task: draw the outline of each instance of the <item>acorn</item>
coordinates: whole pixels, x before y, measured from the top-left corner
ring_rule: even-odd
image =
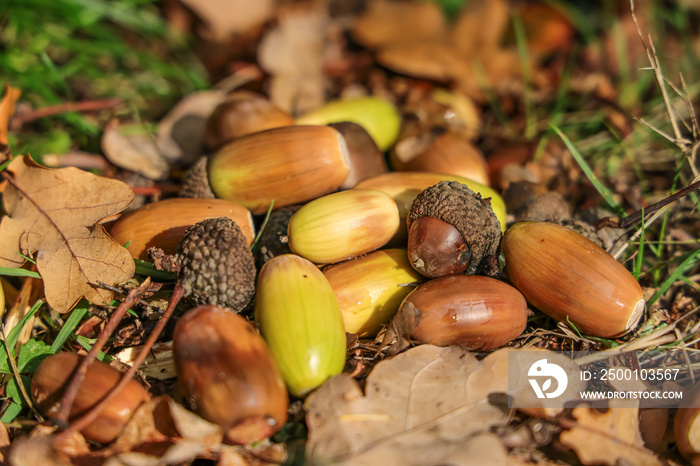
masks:
[[[187,229],[177,248],[175,263],[180,266],[179,279],[185,295],[198,304],[206,304],[226,306],[236,311],[242,310],[251,300],[255,290],[255,277],[256,271],[254,258],[246,239],[237,224],[226,216],[202,221]]]
[[[396,170],[403,171],[442,173],[449,175],[455,175],[474,180],[483,185],[489,185],[488,170],[484,154],[472,143],[456,131],[430,131],[404,139],[397,143],[391,154],[392,165]]]
[[[605,251],[591,241],[570,229],[556,224],[541,222],[521,222],[513,225],[504,235],[501,246],[505,258],[507,274],[514,286],[521,291],[531,304],[556,320],[571,323],[581,332],[598,337],[611,338],[622,336],[635,328],[644,311],[645,303],[640,285],[626,268]]]
[[[259,94],[244,90],[239,90],[227,96],[226,100],[219,104],[207,119],[205,126],[203,138],[205,145],[211,149],[215,149],[232,140],[245,135],[273,128],[294,125],[294,119],[286,112],[276,106],[265,97]]]
[[[32,399],[39,411],[48,418],[54,417],[60,408],[57,404],[63,396],[68,383],[84,356],[68,352],[61,352],[49,356],[44,359],[33,374],[30,391]],[[131,380],[107,405],[94,421],[80,431],[87,440],[102,443],[112,442],[120,433],[138,407],[150,399],[149,392],[135,380]],[[109,365],[99,361],[93,361],[85,375],[69,414],[69,423],[83,416],[116,386],[123,374]]]
[[[288,227],[288,240],[291,251],[317,264],[335,263],[362,255],[375,250],[386,244],[399,229],[399,213],[395,202],[390,196],[380,191],[368,189],[355,189],[327,195],[309,202],[298,210],[291,218]]]
[[[381,151],[387,150],[395,141],[401,126],[401,116],[397,108],[391,103],[383,98],[372,96],[332,101],[320,108],[297,118],[296,123],[302,125],[322,125],[343,122],[352,122],[361,125],[370,134]]]
[[[148,260],[148,248],[154,247],[162,249],[167,254],[174,254],[179,243],[187,229],[198,222],[208,218],[229,217],[239,225],[248,245],[252,244],[255,234],[252,216],[249,210],[239,204],[219,199],[199,199],[175,198],[148,204],[119,218],[110,229],[110,235],[119,243],[124,245],[128,243],[128,250],[134,258]]]
[[[350,172],[340,187],[341,190],[353,188],[358,182],[371,177],[388,172],[384,155],[379,149],[374,141],[369,134],[361,125],[350,122],[341,122],[328,125],[340,132],[346,141],[348,146],[350,166]]]
[[[219,306],[205,305],[189,310],[177,323],[173,337],[173,357],[179,385],[183,391],[188,405],[204,419],[221,426],[227,443],[248,444],[259,441],[274,434],[283,427],[287,419],[288,395],[279,369],[265,342],[256,329],[244,318],[229,309]]]
[[[420,285],[405,298],[397,314],[392,321],[392,327],[398,335],[411,341],[439,346],[459,345],[471,350],[487,351],[505,345],[520,335],[525,330],[528,314],[526,300],[520,292],[513,287],[501,281],[489,277],[469,275],[458,275],[433,279]]]
[[[422,277],[413,269],[408,260],[405,249],[387,249],[372,252],[366,255],[323,268],[323,273],[328,280],[339,302],[346,332],[357,334],[359,338],[374,337],[379,331],[396,313],[403,299],[422,281]]]
[[[700,464],[700,386],[696,386],[689,392],[685,393],[683,400],[676,412],[674,419],[674,436],[678,450],[684,457],[694,465]]]
[[[500,272],[497,255],[501,236],[500,225],[489,203],[464,185],[457,182],[443,181],[426,189],[417,196],[412,205],[407,218],[408,236],[408,257],[413,267],[420,273],[428,277],[437,277],[462,273],[473,274],[480,272],[493,276]]]
[[[255,305],[255,319],[281,371],[290,393],[300,398],[319,386],[328,378],[343,371],[346,357],[346,340],[342,317],[337,298],[323,273],[312,262],[292,254],[273,257],[262,267],[259,274]]]
[[[334,191],[343,183],[349,172],[348,147],[342,135],[334,129],[326,126],[292,126],[266,130],[241,137],[225,145],[212,155],[207,167],[210,188],[217,197],[238,203],[250,209],[253,214],[264,214],[273,201],[275,208],[308,201]]]
[[[480,194],[483,199],[488,199],[495,214],[501,226],[501,231],[505,231],[506,219],[506,208],[502,198],[497,192],[487,186],[459,176],[432,173],[412,172],[391,172],[386,174],[373,177],[362,181],[356,185],[354,189],[376,189],[384,192],[392,197],[398,206],[401,219],[400,228],[392,242],[394,244],[404,245],[407,237],[406,222],[407,215],[413,201],[423,190],[444,180],[449,181],[456,181],[467,186],[473,191]]]

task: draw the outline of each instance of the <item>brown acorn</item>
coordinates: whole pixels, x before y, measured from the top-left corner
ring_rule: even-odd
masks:
[[[396,170],[439,173],[464,177],[485,185],[489,185],[488,169],[484,155],[476,146],[459,133],[450,131],[439,134],[430,132],[405,139],[396,144],[395,148],[391,155],[392,164]]]
[[[55,415],[59,408],[57,404],[65,392],[66,387],[74,372],[84,357],[75,353],[63,352],[48,356],[43,360],[33,375],[30,392],[33,400],[40,412],[49,418]],[[93,422],[80,431],[87,440],[103,443],[112,442],[119,434],[139,406],[150,398],[148,392],[136,380],[131,380],[126,386],[106,407]],[[69,422],[83,416],[117,385],[123,374],[105,363],[93,360],[85,375],[69,414]]]
[[[211,149],[215,149],[236,138],[249,134],[273,128],[294,125],[294,120],[288,113],[277,107],[264,96],[242,89],[227,96],[226,100],[217,106],[207,120],[204,133],[204,143]]]
[[[541,222],[521,222],[513,225],[505,234],[501,246],[505,258],[507,274],[514,285],[534,306],[558,321],[570,322],[580,331],[590,335],[606,338],[614,338],[625,334],[635,328],[644,311],[645,303],[640,285],[626,268],[605,251],[591,241],[570,229],[556,224]]]
[[[264,214],[273,201],[275,208],[308,201],[332,192],[342,184],[349,172],[348,147],[342,135],[335,129],[325,126],[289,126],[257,132],[236,139],[222,147],[210,157],[207,167],[209,184],[214,194],[219,198],[236,202],[250,209],[253,214]]]
[[[443,181],[426,189],[417,196],[412,205],[407,218],[408,234],[408,256],[411,263],[418,272],[428,277],[437,277],[462,273],[473,274],[480,272],[493,276],[499,272],[497,256],[501,235],[500,224],[489,203],[464,185],[457,182]]]
[[[440,346],[460,345],[470,350],[478,350],[487,351],[504,345],[519,336],[525,330],[528,313],[525,299],[519,291],[504,282],[488,277],[469,275],[457,275],[433,279],[419,286],[406,297],[391,324],[394,330],[399,336],[412,341]]]
[[[128,244],[127,248],[134,258],[148,260],[148,248],[155,247],[160,248],[167,254],[174,254],[178,245],[187,229],[193,225],[208,218],[229,217],[237,223],[246,238],[246,242],[249,246],[255,237],[255,233],[252,216],[249,210],[237,203],[220,199],[209,199],[175,198],[148,204],[119,218],[110,229],[110,235],[120,244]]]
[[[263,339],[251,324],[231,310],[220,306],[205,305],[189,310],[177,323],[173,337],[174,343],[173,355],[179,383],[186,396],[187,403],[205,419],[221,426],[228,442],[238,444],[250,444],[270,436],[284,426],[287,418],[288,396],[280,371]]]

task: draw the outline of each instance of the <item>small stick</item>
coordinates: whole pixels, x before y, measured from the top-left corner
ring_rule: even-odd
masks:
[[[131,290],[126,297],[114,312],[86,357],[82,360],[74,372],[64,394],[59,401],[59,408],[56,414],[55,419],[63,423],[67,423],[71,408],[88,369],[111,335],[116,329],[128,310],[146,291],[151,282],[148,276],[140,286]]]
[[[70,112],[87,112],[104,110],[112,108],[122,104],[122,100],[118,98],[112,98],[108,99],[76,102],[67,102],[55,105],[45,107],[23,114],[16,116],[13,120],[13,124],[21,125],[49,116]]]
[[[178,281],[171,297],[168,307],[164,312],[157,324],[149,336],[129,370],[122,376],[118,384],[89,411],[70,425],[66,430],[56,436],[56,442],[60,442],[64,438],[70,435],[74,432],[81,430],[94,421],[112,399],[117,396],[126,385],[130,382],[149,353],[154,344],[172,315],[176,306],[185,293],[180,281]],[[148,277],[144,282],[149,281]]]
[[[626,228],[641,220],[642,216],[653,213],[662,208],[670,204],[696,190],[700,188],[700,179],[696,179],[694,182],[685,188],[643,209],[633,213],[621,220],[606,218],[601,220],[603,226],[608,226],[608,225],[619,228]]]

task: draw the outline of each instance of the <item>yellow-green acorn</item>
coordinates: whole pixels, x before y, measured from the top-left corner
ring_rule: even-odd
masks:
[[[320,270],[310,261],[293,254],[285,254],[273,258],[264,264],[259,273],[255,309],[255,319],[281,371],[290,393],[300,398],[319,386],[328,378],[343,371],[346,357],[346,340],[342,316],[337,299],[328,281]]]
[[[378,249],[389,241],[399,229],[399,212],[395,202],[390,196],[378,190],[364,189],[353,189],[331,194],[314,200],[306,204],[293,215],[288,226],[288,238],[290,247],[293,252],[317,264],[335,263],[362,255]]]
[[[310,125],[322,125],[341,122],[353,122],[363,126],[372,137],[379,148],[384,151],[392,146],[398,136],[401,125],[401,117],[395,106],[384,99],[372,96],[333,101],[318,109],[304,115],[296,120],[297,124]]]
[[[323,273],[329,281],[338,299],[343,316],[346,332],[354,333],[361,337],[372,337],[396,314],[403,299],[424,279],[411,266],[405,249],[387,249],[372,252],[366,255],[324,268]]]

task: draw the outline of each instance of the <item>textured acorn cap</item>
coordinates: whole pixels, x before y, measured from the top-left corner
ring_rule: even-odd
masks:
[[[208,157],[202,156],[186,171],[183,177],[182,184],[179,193],[179,197],[196,198],[215,198],[215,197],[209,185],[207,171]]]
[[[180,277],[186,296],[199,304],[223,305],[239,312],[250,302],[254,292],[256,270],[253,256],[243,234],[237,224],[229,218],[221,217],[202,221],[189,228],[178,246],[176,259],[181,268]]]
[[[500,224],[493,211],[488,200],[482,199],[480,195],[459,182],[451,181],[443,181],[424,190],[417,196],[412,205],[407,218],[407,225],[410,229],[412,222],[421,217],[427,216],[437,218],[454,226],[461,235],[469,248],[470,262],[465,273],[470,275],[482,271],[488,275],[496,275],[499,271],[497,257],[501,236]]]

